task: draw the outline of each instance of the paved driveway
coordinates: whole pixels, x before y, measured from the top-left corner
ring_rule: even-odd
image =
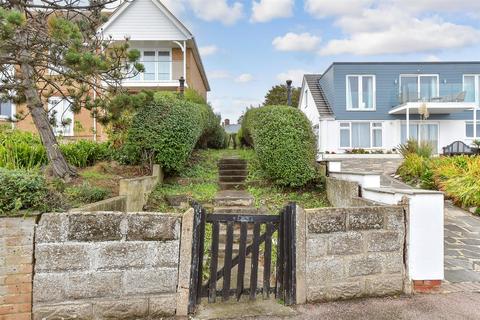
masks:
[[[480,218],[471,215],[470,213],[452,205],[448,200],[445,204],[445,276],[446,280],[452,283],[477,282],[480,284]]]

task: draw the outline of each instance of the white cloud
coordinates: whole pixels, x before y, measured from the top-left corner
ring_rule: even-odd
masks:
[[[283,84],[288,80],[292,80],[293,84],[291,85],[298,87],[302,86],[303,76],[306,74],[308,74],[308,72],[304,70],[300,69],[291,69],[293,70],[289,70],[286,72],[281,73],[277,75],[277,80],[279,80]]]
[[[242,18],[243,14],[243,4],[239,2],[236,2],[231,5],[228,4],[226,0],[189,0],[190,6],[194,12],[197,17],[205,21],[211,22],[214,21],[219,21],[226,25],[232,25]]]
[[[325,55],[347,54],[364,55],[370,55],[403,53],[426,52],[442,49],[458,48],[478,43],[480,39],[480,31],[469,26],[459,25],[443,21],[438,18],[433,18],[421,19],[413,17],[403,17],[403,19],[393,22],[390,26],[375,30],[374,28],[365,26],[364,30],[358,32],[354,32],[352,27],[343,27],[351,32],[349,37],[345,39],[333,40],[329,41],[325,47],[320,50],[320,54]]]
[[[185,10],[185,0],[161,0],[161,1],[173,14],[178,15],[182,14]]]
[[[203,56],[207,56],[215,54],[217,51],[218,53],[218,47],[214,45],[210,45],[208,46],[200,47],[199,50],[201,55]]]
[[[223,70],[214,70],[209,72],[208,71],[208,75],[209,79],[224,79],[231,78],[231,76],[227,71]]]
[[[466,10],[470,11],[473,10],[480,10],[480,1],[464,0],[454,0],[456,1],[448,0],[393,0],[397,5],[402,7],[406,10],[423,11],[448,12],[456,12]]]
[[[294,0],[261,0],[258,2],[253,0],[252,7],[252,13],[251,22],[267,22],[277,18],[284,18],[292,16],[294,4]]]
[[[317,47],[321,40],[320,37],[315,36],[310,34],[311,33],[306,33],[298,34],[290,32],[285,35],[281,37],[276,37],[272,43],[276,50],[281,51],[306,51],[304,52],[312,51],[316,51]]]
[[[426,56],[424,60],[428,62],[438,62],[442,60],[437,56],[435,55],[429,55],[427,56]]]
[[[210,101],[215,113],[221,113],[223,119],[230,119],[232,123],[236,123],[239,117],[240,117],[247,107],[260,105],[263,101],[263,98],[243,97],[220,96],[218,97],[213,97]]]
[[[328,16],[332,16],[348,14],[354,14],[366,7],[374,2],[374,0],[305,0],[305,10],[310,14],[314,16],[319,18],[323,18]]]
[[[236,79],[235,77],[235,82],[240,83],[247,83],[253,81],[253,79],[254,79],[252,75],[248,73],[246,73],[239,75]]]

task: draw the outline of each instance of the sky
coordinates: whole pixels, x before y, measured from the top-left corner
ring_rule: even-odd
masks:
[[[242,0],[161,0],[190,30],[196,38],[211,87],[208,99],[215,111],[235,122],[247,107],[261,104],[267,91],[273,86],[291,79],[296,86],[301,86],[302,76],[306,73],[322,73],[332,62],[359,61],[451,61],[480,60],[480,0]]]

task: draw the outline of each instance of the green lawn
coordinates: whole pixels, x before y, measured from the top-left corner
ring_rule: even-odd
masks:
[[[264,209],[270,213],[276,213],[290,201],[294,201],[304,208],[312,208],[329,206],[324,190],[322,186],[311,186],[299,189],[291,189],[281,188],[273,185],[264,177],[253,150],[200,150],[194,152],[187,166],[175,177],[171,177],[166,179],[163,184],[159,184],[150,196],[146,209],[149,211],[172,212],[181,212],[185,210],[173,208],[165,201],[165,196],[176,195],[187,195],[207,206],[212,206],[215,195],[218,191],[218,172],[217,163],[222,157],[235,155],[247,160],[249,165],[248,190],[254,197],[256,206]]]

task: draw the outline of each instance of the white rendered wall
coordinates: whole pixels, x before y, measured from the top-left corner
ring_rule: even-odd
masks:
[[[438,151],[442,153],[442,148],[450,144],[455,141],[462,141],[468,144],[472,142],[473,139],[466,138],[465,120],[426,120],[424,123],[438,124],[439,128],[438,139]],[[365,122],[382,122],[382,150],[387,151],[398,148],[401,143],[401,125],[406,122],[403,120],[391,120],[379,121],[374,120]],[[325,152],[341,154],[345,152],[345,149],[340,149],[340,122],[353,122],[351,121],[330,120],[325,123],[327,134],[325,148],[324,150],[319,150],[319,152]],[[411,121],[411,123],[418,123],[421,121]],[[362,123],[366,121],[358,121]]]
[[[304,80],[304,85],[302,88],[301,100],[299,101],[300,110],[305,114],[312,124],[312,126],[318,125],[319,123],[319,113],[312,95],[310,90],[308,86]],[[308,90],[306,95],[305,93],[306,90]]]
[[[382,190],[367,189],[362,191],[362,196],[367,199],[388,204],[396,204],[404,197],[409,198],[408,239],[407,243],[408,261],[408,275],[411,280],[444,280],[444,195],[440,192],[432,192],[421,190],[411,190],[391,189],[392,193]]]
[[[367,174],[363,173],[343,172],[331,172],[330,177],[343,180],[355,182],[359,184],[363,188],[376,188],[380,187],[380,174]]]

